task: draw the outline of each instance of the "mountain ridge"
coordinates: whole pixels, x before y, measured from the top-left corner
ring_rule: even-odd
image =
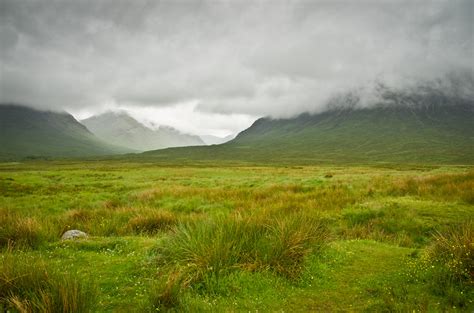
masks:
[[[73,116],[66,112],[59,113],[50,111],[42,111],[34,109],[24,105],[4,103],[0,105],[0,144],[1,148],[0,157],[3,159],[13,159],[29,157],[75,157],[108,155],[132,152],[132,150],[125,148],[108,144],[99,139],[83,125],[76,120]]]
[[[296,117],[283,119],[260,118],[247,129],[238,134],[234,140],[208,149],[199,148],[175,150],[171,149],[160,152],[147,152],[143,156],[166,160],[176,158],[195,160],[208,160],[214,158],[231,161],[236,160],[263,162],[356,163],[377,162],[474,164],[474,100],[452,97],[430,93],[426,94],[408,94],[392,93],[389,98],[390,102],[363,107],[356,98],[354,103],[345,103],[341,98],[332,104],[328,104],[328,110],[315,114],[303,113]]]
[[[161,149],[169,147],[200,145],[206,144],[197,136],[182,133],[171,127],[160,127],[157,129],[152,129],[139,122],[127,113],[122,110],[117,112],[108,112],[85,119],[80,122],[100,138],[117,145],[124,146],[135,150],[142,151]]]

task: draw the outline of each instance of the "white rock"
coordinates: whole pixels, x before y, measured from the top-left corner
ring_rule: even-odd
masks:
[[[61,240],[72,240],[80,238],[85,238],[89,236],[86,233],[79,230],[68,230],[62,235]]]

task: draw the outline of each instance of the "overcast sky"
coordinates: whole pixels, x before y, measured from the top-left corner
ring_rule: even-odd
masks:
[[[377,79],[397,85],[403,82],[441,77],[447,72],[461,69],[473,71],[474,47],[474,1],[449,0],[389,1],[372,0],[342,1],[161,1],[121,0],[101,1],[64,0],[52,1],[0,0],[0,37],[1,61],[0,102],[20,103],[43,109],[65,110],[80,118],[112,109],[126,109],[139,119],[172,126],[188,132],[223,136],[247,127],[259,116],[285,117],[306,111],[316,112],[323,107],[325,99],[335,92],[372,82]]]

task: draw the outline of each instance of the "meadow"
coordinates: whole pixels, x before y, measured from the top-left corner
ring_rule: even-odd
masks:
[[[271,166],[215,164],[164,165],[127,160],[83,161],[30,161],[22,163],[0,163],[0,311],[5,312],[241,312],[321,312],[347,311],[358,312],[472,312],[474,308],[474,169],[468,166],[420,166],[398,165],[358,166]],[[79,229],[89,234],[88,238],[61,242],[61,235],[68,229]]]

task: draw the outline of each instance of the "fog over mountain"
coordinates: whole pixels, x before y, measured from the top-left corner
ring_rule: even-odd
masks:
[[[86,119],[81,121],[90,131],[100,138],[110,143],[138,151],[155,150],[170,147],[204,145],[205,143],[200,137],[182,133],[170,127],[161,126],[156,129],[149,128],[135,120],[125,112],[108,112],[103,114]]]
[[[474,46],[473,39],[474,2],[469,0],[399,1],[152,1],[83,0],[48,1],[0,0],[0,48],[1,55],[0,102],[25,104],[39,109],[65,110],[82,119],[108,110],[123,109],[133,112],[135,117],[170,125],[182,131],[223,136],[235,133],[247,127],[259,116],[288,117],[304,112],[318,112],[324,110],[327,102],[334,94],[363,88],[364,104],[373,102],[379,81],[391,89],[418,88],[421,81],[446,93],[455,92],[467,97],[473,97]]]

